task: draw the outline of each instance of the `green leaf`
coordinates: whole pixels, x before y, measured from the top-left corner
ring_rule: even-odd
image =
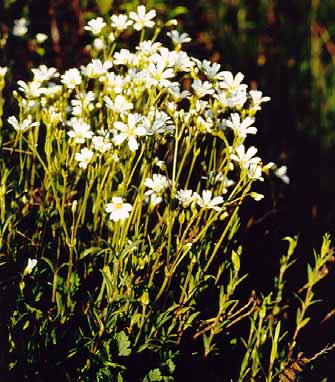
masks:
[[[174,373],[176,367],[175,364],[172,359],[168,359],[166,362],[167,367],[168,365],[169,371],[171,374]]]
[[[293,253],[297,245],[298,240],[298,236],[292,237],[287,236],[282,239],[285,240],[289,242],[288,255],[289,258]]]
[[[301,329],[305,326],[307,325],[310,320],[310,317],[307,317],[302,321],[301,322],[299,325],[300,330]]]
[[[281,323],[282,322],[278,321],[272,343],[272,347],[270,357],[270,365],[274,365],[273,364],[276,358],[278,349],[278,344],[280,332]]]
[[[145,378],[144,381],[147,382],[158,382],[162,380],[162,376],[161,372],[158,368],[154,368],[156,369],[151,370]]]
[[[115,335],[118,345],[118,352],[119,356],[128,356],[130,355],[132,350],[130,349],[131,342],[130,342],[128,337],[124,331],[121,331]]]
[[[233,250],[232,253],[231,259],[233,264],[234,270],[235,272],[239,272],[240,268],[240,259],[238,253]]]

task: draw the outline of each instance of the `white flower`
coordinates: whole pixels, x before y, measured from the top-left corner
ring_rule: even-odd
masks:
[[[110,214],[110,220],[112,220],[116,222],[119,221],[123,221],[127,219],[132,209],[132,205],[128,203],[124,203],[121,197],[112,197],[112,202],[106,204],[106,208],[105,211]]]
[[[37,260],[35,259],[30,259],[29,257],[28,262],[28,263],[25,269],[24,270],[23,275],[26,275],[31,273],[33,269],[37,264]]]
[[[176,197],[185,209],[187,207],[194,201],[193,192],[193,191],[189,189],[184,190],[180,189],[182,190],[178,190],[176,194]]]
[[[101,16],[96,18],[89,21],[87,26],[84,27],[85,30],[89,31],[94,35],[99,35],[104,27],[106,26],[106,24]]]
[[[166,176],[159,174],[153,174],[152,178],[146,178],[143,184],[147,187],[151,189],[147,191],[146,190],[145,195],[150,195],[154,193],[159,194],[163,192],[169,187],[170,183],[166,177]]]
[[[158,167],[160,170],[165,171],[166,171],[167,167],[166,168],[166,163],[158,158],[159,157],[155,157],[154,160],[154,165]]]
[[[3,79],[5,76],[7,72],[8,68],[6,67],[0,67],[0,79]]]
[[[214,92],[214,90],[211,83],[207,81],[202,82],[202,81],[198,79],[193,81],[192,87],[194,90],[198,98],[201,98],[208,94],[213,94]]]
[[[93,46],[96,51],[100,51],[104,49],[105,45],[103,40],[100,38],[95,38],[92,45],[93,45]]]
[[[245,152],[245,145],[241,145],[236,148],[236,154],[231,154],[231,159],[236,161],[239,162],[240,166],[243,168],[247,169],[250,165],[251,164],[257,164],[261,162],[261,159],[258,157],[254,157],[258,150],[253,146],[249,147],[247,151]]]
[[[66,87],[70,89],[74,89],[76,86],[80,85],[82,80],[79,70],[75,68],[72,68],[68,70],[61,76],[61,81]]]
[[[187,33],[183,33],[179,34],[180,33],[176,30],[171,30],[173,31],[167,32],[167,36],[170,37],[174,45],[178,45],[192,41],[191,40],[191,39]]]
[[[128,19],[128,16],[123,14],[119,14],[121,15],[112,15],[111,18],[111,22],[112,20],[111,26],[117,30],[120,31],[126,30],[127,28],[133,24],[133,21]]]
[[[128,49],[122,49],[118,52],[115,52],[114,55],[114,65],[124,65],[128,66],[129,64],[133,63],[135,56],[135,55],[131,53]]]
[[[286,184],[289,184],[290,182],[290,180],[288,176],[287,175],[287,166],[284,165],[280,167],[275,169],[274,174],[276,176],[280,179]]]
[[[195,122],[196,127],[202,132],[205,133],[207,132],[210,133],[214,124],[212,120],[209,118],[204,119],[202,116],[197,116]]]
[[[221,65],[207,60],[203,60],[201,64],[201,68],[204,72],[205,75],[211,80],[223,80],[224,78],[224,72],[220,72]]]
[[[181,84],[173,82],[175,83],[171,83],[171,84],[168,88],[168,90],[171,94],[175,100],[177,102],[182,100],[190,96],[191,94],[189,91],[185,90],[181,91],[180,86],[180,85]]]
[[[33,81],[29,83],[28,84],[21,80],[20,79],[17,83],[19,86],[19,90],[23,92],[26,96],[28,98],[35,98],[40,96],[42,90],[41,87],[41,83],[36,81]]]
[[[249,179],[250,179],[262,181],[265,179],[262,176],[262,168],[260,164],[261,163],[249,163],[249,165],[247,169],[247,175]]]
[[[20,123],[15,116],[12,116],[7,119],[8,123],[12,125],[17,132],[24,132],[30,128],[37,126],[39,126],[39,123],[37,122],[32,122],[32,118],[30,115]]]
[[[90,78],[96,78],[101,76],[107,73],[108,70],[112,67],[112,63],[109,61],[102,63],[102,61],[98,59],[93,59],[87,66],[83,71],[86,76]]]
[[[93,111],[94,107],[93,101],[95,100],[95,94],[91,91],[90,91],[86,93],[80,93],[80,99],[77,94],[75,99],[71,100],[72,110],[72,114],[76,116],[81,116],[88,111]]]
[[[48,98],[52,98],[53,97],[58,96],[62,93],[63,87],[54,83],[48,83],[48,87],[47,88],[45,87],[41,89],[40,90],[40,94],[42,94]]]
[[[12,31],[13,35],[20,37],[25,35],[28,31],[28,22],[26,18],[19,18],[21,19],[14,20],[14,26]]]
[[[147,132],[147,135],[152,135],[165,133],[174,130],[174,125],[171,124],[171,118],[163,111],[161,111],[157,109],[151,109],[148,114],[148,118],[144,119],[143,124]]]
[[[112,146],[110,142],[106,142],[104,137],[102,136],[94,136],[92,139],[92,143],[95,150],[100,152],[103,153],[111,149],[111,145]]]
[[[259,201],[263,199],[264,197],[264,195],[256,192],[251,192],[250,195],[254,200]]]
[[[118,94],[122,92],[123,86],[125,82],[124,77],[120,75],[117,75],[113,72],[109,72],[111,73],[107,73],[105,77],[107,90],[108,92]]]
[[[241,123],[240,116],[238,113],[232,113],[231,116],[231,121],[229,120],[226,121],[226,126],[230,127],[238,137],[245,138],[246,138],[247,134],[257,134],[257,130],[254,126],[250,126],[254,123],[255,119],[254,118],[246,117]]]
[[[176,71],[183,71],[188,72],[194,67],[194,63],[189,56],[188,56],[186,52],[180,51],[174,51],[170,54],[173,58],[174,62],[173,66]]]
[[[201,208],[212,209],[219,212],[223,209],[217,205],[224,203],[224,199],[220,196],[212,198],[212,191],[210,190],[203,190],[202,193],[202,198],[199,194],[195,193],[194,193],[197,200],[197,203]]]
[[[151,20],[156,16],[156,12],[155,10],[151,10],[147,13],[146,14],[146,9],[144,5],[141,5],[137,7],[137,13],[133,12],[130,12],[129,17],[136,22],[134,24],[134,29],[139,31],[146,27],[150,28],[154,26],[155,25],[153,21]]]
[[[108,96],[104,96],[103,99],[105,102],[107,107],[116,113],[120,114],[132,109],[133,109],[133,105],[132,103],[127,101],[125,97],[121,95],[117,95],[114,100],[114,103]]]
[[[85,122],[81,119],[79,119],[73,118],[71,122],[72,130],[67,133],[68,136],[75,139],[75,143],[84,143],[86,138],[88,139],[92,138],[93,134],[93,133],[90,129],[90,125]]]
[[[238,90],[220,92],[219,94],[214,95],[214,99],[215,98],[224,106],[232,108],[241,108],[247,100],[247,94],[246,89],[236,89]]]
[[[95,153],[87,148],[82,148],[84,149],[81,149],[80,153],[76,153],[75,156],[75,160],[79,161],[79,167],[86,169],[88,165],[91,161],[93,157],[94,154]]]
[[[252,105],[252,109],[256,111],[261,109],[260,105],[262,103],[270,101],[272,99],[269,97],[262,97],[262,92],[260,91],[254,90],[250,90],[249,93],[250,97],[251,95]]]
[[[108,40],[111,44],[112,43],[116,40],[116,37],[114,33],[112,32],[110,32],[108,36]]]
[[[230,91],[242,90],[246,90],[247,86],[247,85],[241,83],[244,77],[244,76],[241,72],[237,73],[235,77],[234,77],[232,73],[228,71],[225,71],[221,73],[224,77],[223,81],[219,83],[220,87],[224,89],[228,89]]]
[[[38,82],[36,83],[41,83],[45,81],[49,81],[50,79],[54,77],[58,77],[59,73],[58,75],[56,68],[50,67],[52,68],[49,68],[45,65],[40,65],[38,68],[32,69],[32,71],[34,75],[34,81]]]
[[[36,41],[41,44],[47,40],[48,39],[48,35],[47,35],[43,33],[37,33],[35,37],[36,37]]]
[[[141,42],[140,43],[136,48],[137,51],[145,56],[151,56],[155,54],[160,47],[161,49],[162,44],[158,42],[153,42],[150,40],[146,40]]]
[[[174,72],[172,68],[166,68],[165,62],[161,61],[160,61],[156,63],[150,63],[147,70],[149,74],[152,85],[157,85],[159,84],[160,86],[167,87],[170,83],[169,78],[175,77],[174,76]]]
[[[138,148],[138,143],[136,139],[137,136],[142,136],[146,135],[146,131],[144,127],[138,123],[143,119],[139,114],[135,113],[136,114],[129,113],[127,117],[127,123],[120,122],[118,121],[113,124],[115,128],[121,132],[116,134],[115,134],[113,138],[113,142],[117,145],[121,144],[126,140],[128,140],[128,146],[131,151],[136,151]]]

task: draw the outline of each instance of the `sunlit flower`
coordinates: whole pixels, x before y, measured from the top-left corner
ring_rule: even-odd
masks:
[[[50,67],[52,68],[49,68],[45,65],[41,65],[37,68],[32,69],[32,71],[34,75],[34,81],[39,82],[49,81],[50,79],[54,77],[58,77],[59,75],[56,69],[57,68]]]
[[[287,166],[284,165],[278,168],[275,165],[274,175],[278,177],[280,179],[286,184],[289,184],[290,182],[290,180],[288,176],[287,175]]]
[[[187,33],[182,33],[180,34],[177,30],[173,30],[169,32],[167,32],[167,36],[170,37],[173,43],[173,44],[177,46],[191,41],[191,39]]]
[[[254,200],[259,201],[263,199],[264,197],[264,195],[256,192],[251,192],[250,195]]]
[[[104,41],[100,38],[96,38],[94,39],[92,44],[95,50],[99,52],[99,51],[103,50],[105,46]]]
[[[0,79],[3,79],[5,76],[8,70],[8,68],[6,67],[0,67]]]
[[[136,137],[141,136],[145,136],[146,132],[145,128],[139,123],[142,118],[139,114],[135,113],[136,114],[129,113],[127,117],[127,123],[122,122],[118,121],[114,123],[114,127],[120,132],[115,134],[113,138],[113,142],[117,145],[121,144],[126,140],[128,140],[128,146],[131,151],[136,151],[139,145],[137,141]]]
[[[194,90],[198,98],[201,98],[208,94],[213,94],[214,92],[214,90],[211,83],[207,81],[202,82],[202,81],[198,79],[193,81],[192,87]]]
[[[109,97],[108,96],[104,96],[103,100],[105,101],[107,107],[116,113],[120,114],[132,109],[133,109],[133,103],[127,101],[125,97],[121,95],[117,95],[114,100],[114,101]]]
[[[99,153],[103,153],[110,150],[112,145],[110,142],[106,142],[105,138],[102,136],[94,136],[92,139],[92,143],[95,150],[101,152]]]
[[[47,35],[43,33],[37,33],[35,37],[37,42],[40,44],[41,44],[47,40],[48,39],[48,35]]]
[[[214,197],[212,200],[212,191],[210,190],[203,190],[202,192],[202,196],[196,193],[194,193],[197,200],[197,204],[202,208],[209,209],[213,209],[218,212],[222,210],[222,208],[218,206],[223,203],[224,199],[220,196]]]
[[[173,64],[174,70],[179,71],[189,72],[194,66],[195,65],[193,61],[191,59],[186,52],[180,51],[173,51],[171,54],[173,58],[174,63]]]
[[[99,35],[104,27],[107,25],[104,21],[102,17],[98,17],[89,21],[87,26],[84,27],[85,30],[89,31],[94,35]]]
[[[203,60],[200,67],[204,72],[205,75],[211,80],[223,80],[224,78],[224,72],[220,72],[221,65],[214,62],[211,62],[207,60]]]
[[[124,77],[120,75],[117,75],[113,72],[108,72],[105,77],[105,81],[107,89],[108,92],[112,93],[119,94],[122,92],[125,81]]]
[[[70,89],[74,89],[76,86],[80,85],[82,80],[79,70],[75,68],[72,68],[68,70],[61,76],[61,81],[66,87]]]
[[[98,59],[93,59],[86,67],[83,71],[86,76],[90,78],[96,78],[101,76],[107,73],[108,70],[112,67],[112,63],[109,61],[105,61],[103,64],[102,61]]]
[[[260,91],[254,90],[250,90],[249,93],[250,96],[252,101],[252,109],[256,111],[261,109],[260,105],[262,103],[270,101],[272,99],[269,97],[265,97],[261,96],[264,94]]]
[[[228,91],[222,91],[218,94],[213,95],[223,106],[233,108],[242,108],[245,103],[247,100],[247,94],[246,89],[236,89],[238,90]]]
[[[88,165],[91,161],[93,157],[94,153],[94,152],[87,148],[82,148],[80,152],[75,154],[75,160],[79,161],[79,167],[86,169]]]
[[[187,207],[194,201],[193,191],[189,189],[184,190],[180,189],[182,190],[178,190],[176,194],[176,197],[185,209]]]
[[[89,139],[93,137],[93,133],[90,129],[90,125],[85,122],[81,119],[78,119],[74,118],[71,122],[71,126],[73,130],[70,131],[66,134],[70,137],[75,139],[75,143],[84,143],[85,139]]]
[[[223,71],[222,74],[224,78],[225,79],[221,82],[219,84],[221,88],[226,89],[230,91],[242,90],[246,90],[247,86],[247,85],[241,83],[244,78],[244,76],[241,72],[237,73],[235,77],[234,77],[232,73],[228,71]]]
[[[14,26],[12,31],[13,35],[20,37],[25,35],[28,31],[28,20],[25,18],[19,18],[21,19],[14,20]]]
[[[111,18],[111,26],[117,30],[120,31],[126,30],[127,28],[133,24],[133,21],[128,19],[128,16],[123,14],[119,14],[121,15],[112,15]]]
[[[129,214],[132,210],[132,205],[128,203],[124,203],[121,197],[112,197],[112,202],[106,204],[106,208],[105,211],[110,214],[110,220],[114,221],[114,222],[126,220],[129,216]]]
[[[152,178],[146,178],[144,182],[144,185],[150,189],[145,192],[145,195],[150,195],[154,193],[159,194],[163,192],[169,187],[170,183],[166,177],[166,176],[159,174],[153,174]]]
[[[262,167],[260,163],[249,163],[248,167],[247,168],[247,175],[249,179],[257,180],[259,181],[263,181],[264,179],[262,176]]]
[[[38,260],[34,259],[29,258],[28,261],[28,263],[25,269],[24,270],[23,274],[24,276],[30,274],[35,266],[37,265],[37,261]]]
[[[231,120],[227,120],[226,122],[226,126],[230,127],[238,137],[245,138],[246,138],[247,134],[257,134],[257,130],[254,126],[250,126],[254,123],[255,119],[254,118],[246,117],[241,123],[240,116],[238,113],[232,113],[230,117],[231,117]]]
[[[168,88],[169,91],[175,100],[177,102],[190,96],[191,94],[189,91],[185,90],[181,91],[180,86],[180,84],[176,83],[172,83]]]
[[[148,135],[162,134],[174,130],[174,126],[171,121],[171,118],[163,111],[156,109],[152,109],[148,114],[148,118],[144,119],[143,124],[146,130]]]
[[[33,81],[29,83],[27,83],[21,80],[20,79],[17,83],[19,86],[19,90],[23,92],[27,98],[35,98],[40,96],[41,92],[41,83],[37,81]]]
[[[81,117],[86,112],[91,111],[95,108],[94,107],[93,101],[95,100],[95,94],[91,91],[90,91],[86,93],[80,93],[80,99],[77,94],[76,98],[71,100],[72,110],[72,114],[75,116]]]
[[[40,90],[40,94],[42,94],[46,97],[48,98],[52,98],[58,96],[62,93],[63,87],[54,83],[49,82],[48,85],[48,87],[44,87],[41,89]]]
[[[155,193],[156,192],[154,192],[149,195],[146,195],[145,200],[145,202],[149,202],[149,207],[152,209],[159,205],[163,200],[163,198]]]
[[[154,26],[156,24],[151,20],[156,16],[156,12],[155,10],[151,10],[147,13],[146,14],[146,9],[144,5],[141,5],[137,7],[137,13],[133,12],[130,12],[129,17],[135,22],[133,26],[135,30],[141,30],[146,27],[150,28]]]
[[[12,116],[7,119],[8,123],[18,132],[24,133],[22,132],[24,132],[30,128],[37,126],[39,126],[39,122],[32,122],[32,118],[29,114],[29,116],[21,122],[19,122],[15,116]]]
[[[170,83],[169,79],[173,77],[174,77],[174,72],[172,68],[167,68],[164,62],[160,61],[156,63],[150,63],[147,70],[149,74],[152,85],[158,85],[158,84],[162,86],[167,87]]]
[[[135,58],[133,53],[132,53],[127,49],[122,49],[118,52],[115,52],[114,55],[114,62],[113,60],[114,65],[127,65],[131,63],[133,63],[134,59]]]
[[[245,151],[245,146],[241,145],[236,148],[236,154],[231,154],[231,159],[238,162],[242,168],[243,168],[247,169],[250,165],[251,164],[257,164],[261,162],[261,158],[253,156],[256,154],[258,150],[253,146],[249,147],[247,151]]]

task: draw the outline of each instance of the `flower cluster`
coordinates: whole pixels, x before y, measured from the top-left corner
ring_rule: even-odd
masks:
[[[255,147],[247,145],[248,135],[256,134],[255,115],[263,103],[269,101],[270,97],[263,97],[262,92],[249,89],[243,82],[244,76],[240,73],[234,74],[221,68],[220,64],[206,60],[202,62],[182,51],[182,44],[189,42],[190,36],[172,29],[166,32],[172,43],[172,49],[155,40],[145,39],[145,31],[155,28],[156,12],[140,5],[134,13],[114,15],[108,20],[101,17],[90,20],[85,28],[95,38],[91,48],[95,57],[85,66],[70,69],[60,75],[55,68],[47,68],[44,64],[32,70],[33,80],[28,82],[18,81],[22,110],[19,121],[15,116],[8,117],[8,122],[17,131],[23,133],[38,126],[40,121],[33,118],[37,110],[44,109],[43,123],[56,131],[64,129],[70,150],[67,161],[69,170],[79,168],[85,172],[91,167],[97,169],[107,163],[120,162],[121,168],[132,167],[131,160],[152,151],[149,157],[158,156],[158,162],[166,163],[164,174],[156,173],[149,167],[145,174],[140,167],[137,184],[145,187],[144,197],[150,200],[150,207],[159,206],[170,198],[177,200],[182,208],[190,206],[217,212],[224,210],[225,202],[242,194],[242,188],[256,180],[263,180],[263,165]],[[207,180],[204,188],[196,192],[189,187],[190,179],[184,180],[178,165],[190,163],[190,143],[198,145],[208,137],[217,143],[213,149],[222,149],[222,156],[211,160],[211,166],[203,169],[200,179]],[[107,204],[106,212],[111,213],[111,220],[117,221],[129,218],[130,204],[124,204],[116,195],[111,203]],[[141,39],[133,52],[121,44],[122,36],[125,30],[141,31]],[[168,151],[177,143],[179,144],[172,157],[168,155],[161,156],[163,146]],[[276,175],[287,181],[281,170],[276,170]],[[110,189],[118,194],[119,186],[115,185]],[[128,176],[123,172],[121,182]],[[64,99],[68,105],[64,109]]]

